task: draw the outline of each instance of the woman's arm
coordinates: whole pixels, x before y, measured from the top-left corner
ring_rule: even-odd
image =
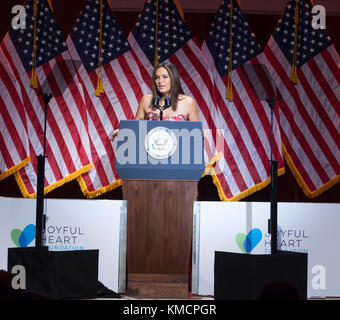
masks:
[[[109,140],[111,141],[115,140],[114,139],[117,135],[119,131],[119,129],[115,129],[111,134],[109,137]]]
[[[188,116],[189,121],[200,121],[199,119],[197,107],[196,102],[190,97],[188,97]]]
[[[135,120],[144,120],[145,118],[145,110],[147,110],[151,102],[152,96],[153,95],[147,94],[142,97],[140,102],[135,116]],[[112,141],[113,141],[116,136],[118,135],[119,129],[115,129],[111,134],[109,138],[111,142]]]
[[[146,111],[150,105],[152,97],[152,95],[150,94],[145,94],[141,99],[135,116],[135,120],[143,120],[145,119],[145,115]]]

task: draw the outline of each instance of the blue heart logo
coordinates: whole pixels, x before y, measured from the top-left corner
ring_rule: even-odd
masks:
[[[240,249],[245,253],[250,253],[258,244],[261,241],[262,237],[262,233],[260,229],[256,228],[255,228],[251,230],[250,230],[248,234],[240,233],[236,235],[236,242]]]

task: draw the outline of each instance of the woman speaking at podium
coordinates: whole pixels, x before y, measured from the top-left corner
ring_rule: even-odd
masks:
[[[167,61],[159,64],[154,68],[152,76],[152,94],[147,94],[143,96],[139,104],[135,119],[136,120],[161,120],[184,121],[199,121],[198,113],[196,103],[191,97],[184,95],[178,72],[175,66]],[[110,136],[111,142],[117,134],[119,129],[115,129]]]

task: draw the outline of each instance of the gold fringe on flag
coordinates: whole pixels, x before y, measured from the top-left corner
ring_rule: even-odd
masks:
[[[269,184],[270,184],[271,179],[270,177],[260,183],[253,186],[249,188],[230,198],[227,197],[219,180],[214,169],[214,165],[219,161],[221,157],[221,153],[217,153],[213,158],[207,166],[202,176],[203,177],[207,175],[211,175],[213,182],[217,189],[218,195],[221,201],[238,201],[264,188]],[[285,168],[283,167],[278,169],[278,176],[279,176],[285,173]]]
[[[159,2],[160,1],[156,0],[156,16],[155,37],[155,53],[154,62],[154,66],[157,66],[159,62],[158,57],[158,18],[159,6]]]
[[[32,63],[32,69],[30,83],[30,87],[34,89],[37,89],[38,87],[37,75],[36,70],[36,54],[37,50],[36,46],[37,34],[37,0],[34,0],[33,6],[34,22],[34,29],[33,44]]]
[[[298,11],[298,4],[299,0],[296,0],[295,12],[294,25],[295,23],[294,38],[294,46],[293,57],[292,68],[290,76],[290,81],[295,84],[299,83],[298,82],[297,67],[297,41],[298,23],[299,18]]]
[[[26,158],[19,163],[15,165],[9,169],[4,172],[0,174],[0,181],[17,172],[25,166],[26,166],[27,163],[31,161],[31,157],[29,156],[26,157]]]
[[[45,195],[57,188],[58,188],[66,183],[71,181],[77,178],[83,174],[93,169],[93,164],[91,163],[87,165],[70,174],[64,178],[44,188],[44,193]],[[17,173],[14,173],[14,177],[21,192],[24,198],[30,198],[32,199],[37,197],[37,192],[30,194],[26,187],[26,186],[19,172],[15,172]]]
[[[85,196],[90,199],[90,198],[94,198],[99,196],[105,193],[113,190],[121,186],[122,186],[122,180],[120,179],[112,183],[97,190],[91,191],[89,191],[85,182],[82,176],[80,175],[77,179],[78,182],[82,192],[84,196]]]
[[[233,0],[230,0],[230,26],[229,45],[229,58],[228,73],[227,86],[226,99],[230,100],[228,101],[233,101],[232,81],[232,29],[233,9]]]
[[[96,96],[99,97],[104,91],[103,86],[102,67],[102,60],[103,62],[102,55],[102,50],[103,30],[102,26],[103,22],[103,0],[100,0],[100,29],[99,42],[98,61],[98,78],[96,92]]]
[[[283,142],[281,142],[282,149],[285,160],[289,167],[298,184],[301,188],[306,196],[311,199],[315,198],[336,184],[340,182],[340,175],[338,175],[328,182],[317,189],[313,191],[311,190],[310,189],[301,175],[299,171],[296,167]]]

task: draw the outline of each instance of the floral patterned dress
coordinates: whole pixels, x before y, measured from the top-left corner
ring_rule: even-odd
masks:
[[[168,117],[163,117],[163,120],[170,121],[188,121],[188,117],[182,114],[177,115]],[[160,119],[160,115],[154,112],[147,112],[145,116],[145,120],[154,120],[159,121]]]

